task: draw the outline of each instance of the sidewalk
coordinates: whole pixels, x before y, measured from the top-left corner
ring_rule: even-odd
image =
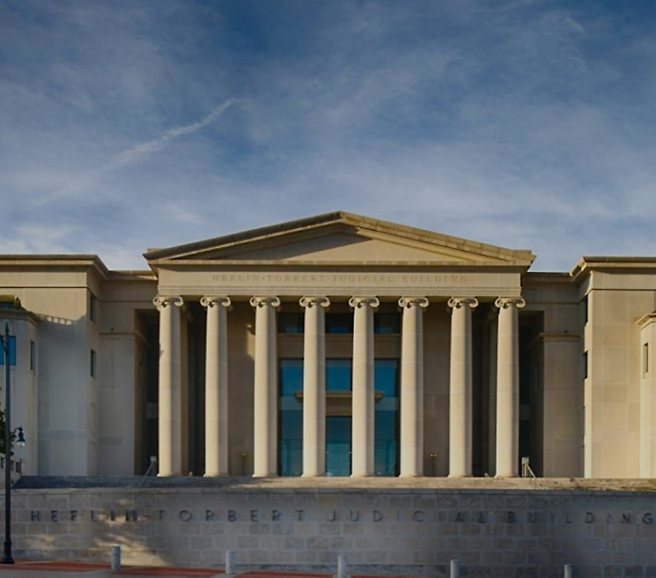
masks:
[[[106,564],[96,564],[77,562],[26,561],[18,559],[14,565],[0,565],[0,577],[31,578],[104,578],[124,576],[130,576],[178,578],[211,578],[223,575],[223,571],[218,569],[169,568],[163,567],[124,567],[119,571],[111,571],[110,566]]]
[[[151,567],[124,567],[119,571],[112,571],[109,565],[78,562],[28,561],[17,559],[15,565],[0,565],[0,578],[97,578],[114,578],[122,576],[151,577],[180,578],[209,578],[220,577],[225,578],[223,570],[217,569]],[[326,578],[330,575],[294,573],[249,571],[250,572],[238,573],[239,578],[283,578],[287,577],[300,578]]]

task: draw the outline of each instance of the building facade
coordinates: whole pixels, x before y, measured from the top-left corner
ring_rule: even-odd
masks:
[[[143,475],[156,455],[159,475],[250,476],[516,476],[524,456],[537,476],[626,478],[653,477],[656,470],[656,382],[652,343],[656,334],[656,258],[584,258],[568,273],[530,273],[531,251],[510,250],[340,212],[145,253],[148,271],[111,271],[94,255],[0,255],[0,320],[15,338],[15,365],[12,369],[13,424],[24,426],[28,444],[21,454],[24,473],[43,475]]]

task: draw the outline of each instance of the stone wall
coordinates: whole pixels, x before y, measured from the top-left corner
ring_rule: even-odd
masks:
[[[222,567],[226,550],[235,550],[238,571],[257,568],[335,572],[337,554],[346,554],[351,573],[446,576],[451,558],[460,558],[464,576],[562,576],[564,563],[574,564],[576,577],[656,576],[656,500],[651,492],[544,490],[399,489],[267,488],[265,481],[254,487],[159,489],[104,488],[15,490],[13,494],[14,515],[13,540],[15,557],[109,561],[113,545],[121,545],[124,564],[159,564]]]

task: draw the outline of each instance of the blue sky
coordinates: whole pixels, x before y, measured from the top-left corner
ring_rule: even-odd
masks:
[[[142,253],[148,248],[169,246],[332,211],[343,210],[537,254],[533,270],[568,271],[582,255],[656,255],[656,0],[397,0],[393,1],[245,0],[1,0],[0,5],[0,253],[97,253],[110,268],[145,269]]]

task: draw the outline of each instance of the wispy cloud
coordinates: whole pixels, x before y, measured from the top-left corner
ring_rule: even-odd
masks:
[[[513,248],[529,248],[538,254],[537,268],[567,270],[584,253],[655,253],[656,238],[650,223],[656,218],[656,147],[653,143],[656,51],[652,32],[656,11],[641,4],[519,0],[397,3],[393,1],[306,3],[191,3],[180,0],[98,0],[90,5],[64,0],[52,5],[30,0],[9,0],[0,5],[0,52],[9,58],[0,70],[0,192],[6,223],[3,249],[95,251],[112,267],[139,268],[145,247],[171,245],[332,210],[342,209]],[[50,226],[62,233],[54,239],[45,234]]]
[[[201,130],[221,117],[228,108],[234,105],[236,101],[233,97],[220,104],[209,114],[199,121],[170,129],[153,139],[130,147],[114,156],[97,168],[90,171],[80,177],[64,188],[54,193],[47,198],[48,203],[66,196],[70,197],[88,194],[91,188],[104,176],[125,167],[137,164],[149,156],[161,150],[175,140],[186,135],[191,135]]]

